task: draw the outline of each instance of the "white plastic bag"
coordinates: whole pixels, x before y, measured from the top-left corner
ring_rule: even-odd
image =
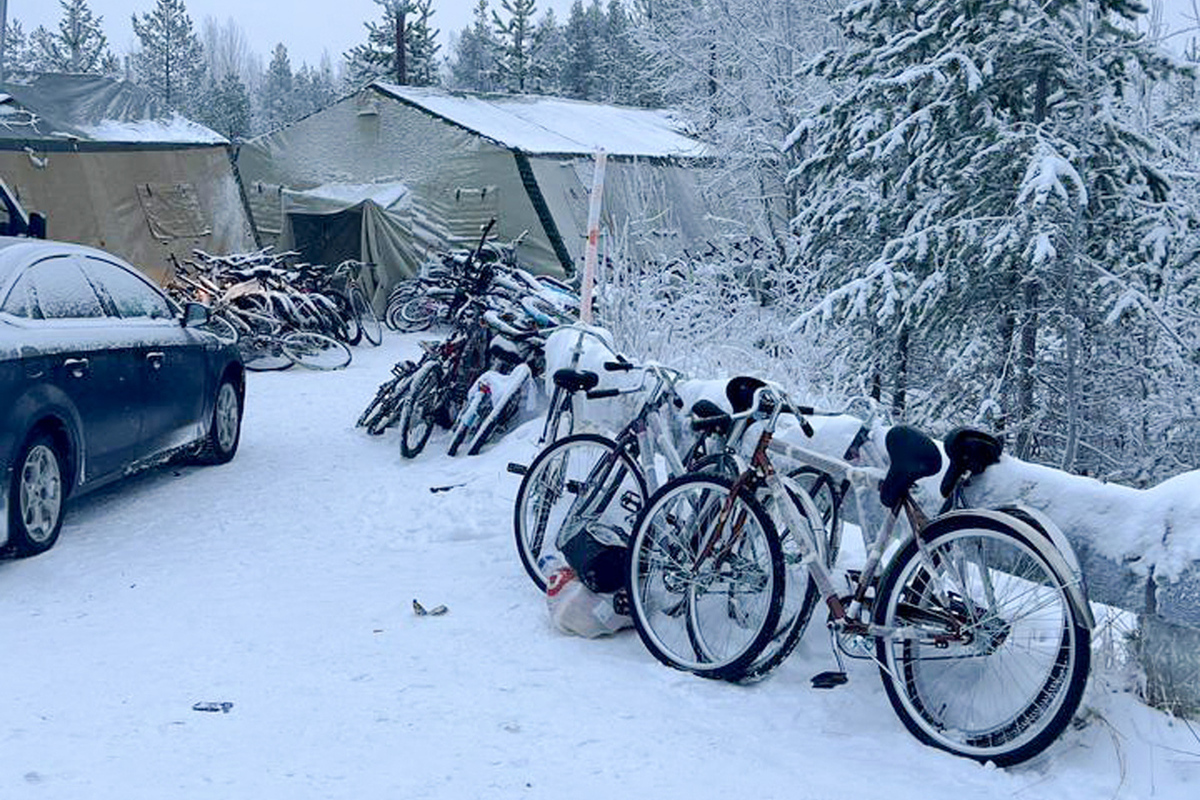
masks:
[[[608,635],[632,625],[631,617],[615,613],[612,596],[597,594],[586,587],[571,568],[564,564],[553,568],[547,577],[547,605],[551,620],[558,629],[566,633],[591,638]]]

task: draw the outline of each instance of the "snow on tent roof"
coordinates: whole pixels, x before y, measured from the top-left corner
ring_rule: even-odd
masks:
[[[394,182],[366,184],[329,183],[302,191],[283,190],[284,206],[285,213],[331,213],[356,206],[368,200],[386,209],[405,206],[411,201],[410,192],[406,185]]]
[[[659,157],[701,157],[707,154],[704,145],[680,132],[678,125],[667,111],[607,105],[545,96],[451,93],[441,90],[403,86],[376,81],[372,85],[382,92],[508,147],[530,154],[589,154],[602,147],[608,155]]]
[[[186,118],[167,108],[146,91],[130,83],[101,76],[46,73],[36,73],[8,80],[0,88],[0,141],[79,141],[121,143],[224,144],[228,141],[215,132]]]

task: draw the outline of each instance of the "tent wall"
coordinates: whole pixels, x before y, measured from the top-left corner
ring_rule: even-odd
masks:
[[[623,246],[639,259],[658,259],[678,254],[684,248],[698,249],[707,241],[716,241],[716,229],[709,224],[696,182],[696,167],[658,159],[609,159],[606,164],[602,216],[604,247]],[[581,265],[584,257],[589,192],[594,172],[594,161],[591,157],[563,158],[529,157],[533,172],[554,218],[560,236],[576,266]]]
[[[196,248],[215,253],[235,252],[254,249],[254,237],[225,146],[138,149],[126,145],[118,149],[43,153],[35,159],[23,151],[0,151],[0,171],[26,208],[47,215],[48,237],[95,246],[120,255],[162,283],[171,273],[171,254],[184,259]]]
[[[541,270],[561,273],[561,267],[524,186],[512,151],[369,87],[287,127],[244,144],[239,150],[238,163],[260,235],[270,236],[283,229],[279,208],[280,188],[303,190],[330,183],[400,182],[412,189],[411,226],[418,245],[413,250],[427,255],[450,246],[471,246],[477,241],[481,224],[493,215],[497,216],[496,237],[507,241],[528,230],[521,252],[522,259]],[[409,274],[418,265],[405,265]]]

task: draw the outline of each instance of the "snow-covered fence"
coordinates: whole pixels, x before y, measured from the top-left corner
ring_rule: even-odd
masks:
[[[968,498],[973,505],[998,506],[1019,502],[1041,510],[1057,524],[1069,538],[1082,565],[1091,600],[1123,609],[1138,615],[1135,653],[1145,673],[1147,700],[1182,714],[1200,714],[1200,471],[1184,473],[1145,491],[1107,483],[1004,456],[1000,463],[990,468],[970,488]]]

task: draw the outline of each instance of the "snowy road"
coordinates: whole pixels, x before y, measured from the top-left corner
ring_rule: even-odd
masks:
[[[251,375],[241,452],[224,468],[163,468],[74,503],[57,547],[39,558],[0,564],[0,798],[57,800],[391,798],[771,798],[933,800],[944,798],[1193,798],[1200,795],[1200,724],[1175,722],[1093,682],[1083,704],[1089,720],[1031,763],[1008,771],[975,765],[919,745],[894,717],[871,665],[850,663],[851,684],[825,693],[808,687],[810,675],[833,666],[824,632],[815,626],[795,654],[771,679],[750,688],[708,682],[658,666],[631,631],[600,642],[565,637],[550,628],[542,599],[525,576],[512,546],[511,505],[518,479],[504,471],[507,461],[529,459],[533,429],[527,426],[481,457],[449,459],[437,435],[421,458],[403,463],[394,432],[372,439],[354,428],[354,419],[394,361],[415,351],[415,338],[391,336],[376,350],[357,348],[353,366],[341,373],[290,372]],[[445,617],[416,617],[412,599],[450,607]],[[227,713],[193,711],[196,702],[233,703]],[[428,488],[464,484],[435,495]]]

